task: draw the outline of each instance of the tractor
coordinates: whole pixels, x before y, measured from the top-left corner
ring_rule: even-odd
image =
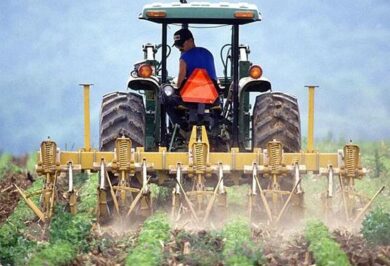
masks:
[[[270,141],[277,140],[283,143],[283,152],[299,152],[301,147],[300,118],[297,99],[282,92],[273,92],[270,81],[262,75],[263,69],[249,60],[250,47],[239,43],[239,26],[261,21],[261,16],[256,6],[248,4],[174,3],[172,4],[153,4],[145,6],[139,18],[162,25],[162,44],[146,43],[143,47],[144,58],[135,64],[128,81],[129,92],[115,92],[107,94],[103,98],[100,120],[100,151],[113,151],[117,137],[125,136],[131,139],[133,147],[144,147],[144,151],[156,151],[159,146],[165,146],[171,152],[188,150],[191,129],[195,126],[198,140],[202,126],[206,129],[210,151],[229,152],[232,147],[237,147],[242,152],[251,152],[256,148],[266,149]],[[216,86],[200,72],[193,75],[179,91],[184,102],[174,107],[181,120],[188,122],[189,126],[184,129],[167,118],[163,99],[174,97],[179,93],[175,86],[175,78],[168,75],[167,62],[171,47],[167,27],[173,24],[178,24],[185,28],[195,25],[225,25],[231,28],[231,35],[227,39],[228,43],[221,45],[221,54],[227,49],[226,55],[222,58],[223,74],[218,79]],[[264,186],[280,190],[291,191],[294,184],[293,179],[289,178],[282,181],[263,180]],[[194,178],[195,187],[202,192],[209,182],[216,184],[216,179]],[[254,94],[258,94],[253,108],[251,108],[250,98]],[[161,60],[156,60],[156,53],[161,50]],[[200,98],[206,95],[215,96],[211,100]],[[236,183],[243,183],[251,178],[244,178]],[[196,86],[190,86],[191,80],[196,80]]]
[[[128,91],[107,93],[103,98],[101,107],[99,149],[93,149],[90,144],[89,92],[91,84],[83,84],[84,96],[85,145],[78,151],[60,151],[53,140],[42,141],[37,168],[38,174],[45,176],[45,185],[41,192],[42,196],[41,207],[36,206],[20,188],[19,191],[38,217],[45,222],[50,220],[56,200],[57,190],[57,180],[62,172],[68,179],[68,202],[72,213],[77,213],[77,196],[73,190],[73,171],[90,171],[99,173],[97,217],[101,223],[114,217],[130,220],[134,217],[147,216],[154,210],[149,184],[153,183],[173,189],[170,205],[172,218],[176,221],[188,215],[194,224],[207,223],[211,216],[222,216],[227,210],[227,197],[226,186],[248,184],[247,203],[247,212],[250,219],[263,220],[272,224],[278,224],[287,216],[303,217],[303,191],[301,184],[303,174],[310,172],[323,175],[327,178],[329,186],[324,198],[328,210],[335,193],[336,176],[339,181],[339,192],[342,196],[345,219],[357,221],[368,208],[373,199],[362,203],[354,189],[354,180],[364,177],[365,169],[361,167],[359,146],[350,143],[336,153],[321,153],[314,150],[314,86],[309,86],[309,131],[306,152],[301,149],[300,117],[297,99],[285,93],[273,91],[270,81],[264,77],[262,67],[249,61],[250,47],[239,43],[239,28],[260,21],[262,16],[255,5],[242,3],[218,3],[198,2],[188,3],[183,0],[179,3],[158,3],[145,5],[139,19],[161,25],[161,44],[147,43],[143,45],[143,59],[131,69],[128,81]],[[175,77],[168,74],[167,59],[172,51],[167,27],[177,25],[182,28],[201,27],[205,25],[221,25],[231,28],[231,33],[226,44],[221,44],[221,55],[223,72],[215,83],[201,69],[191,76],[180,90],[175,87]],[[163,98],[181,95],[183,102],[173,107],[181,122],[187,122],[188,127],[183,127],[174,122],[167,114]]]

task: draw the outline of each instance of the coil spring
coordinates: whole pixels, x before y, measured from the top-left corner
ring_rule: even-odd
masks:
[[[204,147],[203,143],[195,143],[194,146],[194,155],[195,169],[198,171],[204,171],[205,169],[205,164],[204,151]]]
[[[50,172],[52,167],[55,166],[56,162],[56,146],[54,142],[50,141],[45,141],[42,145],[42,167],[44,171],[49,172]]]
[[[130,160],[130,151],[131,153],[130,141],[127,139],[119,139],[117,145],[117,155],[119,168],[122,169],[127,167],[127,164]]]
[[[345,159],[344,158],[345,164],[345,168],[348,176],[352,177],[355,176],[356,169],[358,168],[358,161],[359,147],[355,145],[346,145],[344,149]]]
[[[273,170],[274,169],[281,165],[282,157],[282,147],[281,143],[276,141],[271,141],[273,142],[268,143],[269,164]]]

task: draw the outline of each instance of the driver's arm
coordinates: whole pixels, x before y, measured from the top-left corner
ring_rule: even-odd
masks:
[[[184,60],[182,59],[180,59],[179,64],[179,71],[177,84],[177,88],[180,88],[185,78],[186,72],[186,64]]]

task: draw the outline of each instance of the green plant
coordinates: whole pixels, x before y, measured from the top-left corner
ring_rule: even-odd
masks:
[[[97,189],[99,177],[98,174],[93,174],[89,175],[85,174],[83,174],[79,176],[81,179],[85,179],[86,181],[80,190],[81,191],[80,196],[80,202],[78,206],[78,212],[81,213],[87,213],[92,216],[95,216],[95,212],[97,204]]]
[[[38,153],[30,153],[27,158],[26,167],[27,171],[31,173],[35,173],[35,164],[36,166],[38,159],[37,161],[38,157]]]
[[[370,243],[376,245],[390,245],[390,213],[385,211],[380,208],[376,208],[367,215],[364,219],[362,223],[362,227],[361,231],[365,239]]]
[[[26,257],[29,251],[28,247],[35,245],[32,241],[25,240],[23,236],[24,232],[26,228],[25,222],[33,219],[35,215],[22,199],[18,204],[14,211],[8,218],[4,224],[0,228],[0,263],[7,264],[14,264],[17,259],[21,257]],[[33,185],[26,192],[32,192],[42,188],[43,184],[43,179],[39,179],[33,183]],[[39,198],[38,194],[30,198],[38,205]]]
[[[50,244],[45,246],[33,256],[28,265],[65,265],[71,263],[78,251],[82,250],[87,251],[88,247],[87,237],[89,236],[92,224],[91,217],[87,214],[78,214],[74,216],[64,211],[59,207],[57,207],[55,215],[51,222],[49,230],[49,236]]]
[[[241,219],[236,219],[225,225],[222,234],[224,238],[224,244],[223,253],[224,261],[226,265],[260,265],[264,263],[264,258],[262,254],[262,250],[256,247],[254,243],[251,239],[251,231],[248,222]]]
[[[86,181],[81,188],[80,202],[77,215],[72,215],[64,210],[64,206],[58,204],[56,207],[55,212],[51,220],[49,230],[49,243],[36,250],[28,264],[31,265],[66,265],[71,263],[79,251],[88,251],[89,247],[88,239],[94,218],[94,213],[93,211],[97,203],[96,189],[98,180],[97,174],[89,175],[89,179],[87,174],[80,174],[79,177]],[[81,185],[81,180],[77,183]]]
[[[250,188],[249,185],[243,184],[244,185],[239,185],[235,186],[225,187],[228,197],[227,195],[228,206],[233,208],[235,207],[239,210],[245,210],[246,208],[247,202],[248,201],[247,197],[242,196],[247,194]]]
[[[88,248],[87,238],[90,232],[92,225],[92,217],[87,214],[78,214],[74,216],[67,212],[57,209],[56,213],[51,222],[50,227],[50,242],[55,243],[60,241],[69,243],[73,246],[78,247],[84,250]]]
[[[163,206],[168,202],[169,198],[171,195],[171,189],[166,187],[160,186],[156,184],[151,184],[150,186],[151,196],[153,200],[154,203],[158,206]]]
[[[77,249],[69,242],[63,241],[59,241],[49,246],[48,246],[37,253],[32,257],[28,264],[31,266],[38,266],[45,265],[49,266],[54,265],[52,266],[61,265],[67,265],[71,263],[73,259],[77,254]]]
[[[144,223],[138,238],[138,242],[136,246],[129,254],[126,259],[126,265],[160,265],[163,257],[163,243],[169,239],[170,231],[170,227],[168,221],[168,217],[164,214],[158,213],[148,218]]]
[[[305,230],[305,236],[309,243],[309,249],[313,254],[316,264],[321,266],[332,265],[340,265],[338,266],[350,265],[347,255],[342,251],[339,244],[332,239],[327,227],[321,222],[317,220],[312,220],[307,223]]]
[[[0,179],[1,181],[4,177],[6,173],[17,173],[21,171],[21,169],[12,162],[12,155],[7,153],[4,153],[0,154]]]

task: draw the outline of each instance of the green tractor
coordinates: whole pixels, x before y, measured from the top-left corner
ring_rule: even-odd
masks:
[[[100,125],[100,149],[107,151],[113,150],[116,139],[120,136],[130,137],[134,146],[143,146],[147,152],[157,150],[159,146],[167,146],[169,151],[182,150],[187,147],[189,136],[185,131],[190,131],[192,127],[178,129],[178,125],[171,122],[166,113],[166,107],[160,100],[178,92],[173,88],[175,79],[167,72],[167,59],[171,51],[171,35],[168,36],[168,25],[181,25],[186,28],[198,24],[227,25],[232,33],[226,44],[221,44],[221,54],[223,73],[218,78],[218,104],[187,103],[181,104],[175,107],[179,116],[192,125],[205,125],[213,151],[229,151],[231,147],[239,147],[240,151],[252,151],[254,147],[265,148],[268,142],[276,139],[283,142],[285,152],[298,152],[300,148],[300,117],[297,99],[282,92],[273,92],[270,81],[262,76],[262,68],[249,61],[249,47],[239,43],[239,28],[243,25],[260,21],[261,16],[256,6],[249,4],[226,3],[214,4],[206,3],[187,3],[153,4],[144,7],[140,19],[160,24],[162,28],[162,37],[161,44],[143,44],[144,59],[135,64],[128,82],[129,92],[114,92],[103,96]],[[191,119],[191,113],[200,109],[198,105],[202,105],[202,119]],[[253,109],[251,107],[251,95],[258,93]],[[156,54],[161,49],[161,59],[156,58]],[[223,58],[223,51],[227,51]]]
[[[239,3],[181,3],[146,5],[143,10],[140,19],[160,24],[162,28],[161,44],[146,43],[143,47],[144,59],[135,64],[128,81],[129,92],[112,92],[103,97],[100,120],[100,151],[114,151],[117,138],[124,136],[131,139],[132,147],[143,147],[146,152],[158,151],[159,147],[167,147],[169,152],[184,152],[189,150],[191,140],[190,134],[194,125],[198,130],[197,136],[201,136],[200,130],[202,126],[206,129],[210,151],[229,153],[232,147],[238,147],[240,152],[253,152],[255,148],[267,149],[269,143],[276,140],[282,143],[284,152],[299,152],[301,147],[300,117],[297,99],[282,92],[273,92],[270,81],[264,77],[262,68],[249,61],[249,47],[239,43],[239,32],[240,26],[260,21],[261,15],[255,5]],[[167,114],[163,99],[179,95],[185,88],[175,89],[175,77],[168,75],[167,66],[167,59],[171,52],[171,39],[168,33],[168,25],[178,25],[184,28],[199,27],[206,24],[231,26],[231,34],[225,43],[221,43],[221,57],[223,72],[216,82],[217,99],[208,103],[194,100],[187,103],[183,96],[183,102],[174,107],[177,116],[184,122],[188,122],[189,127],[184,128],[173,122]],[[286,191],[276,199],[274,195],[273,206],[268,207],[278,213],[297,180],[293,175],[279,180],[270,175],[260,180],[262,188],[271,191]],[[206,187],[216,186],[219,178],[190,178],[185,189],[190,194],[187,204],[191,205],[199,193],[203,193]],[[300,217],[303,204],[303,193],[299,186],[299,193],[295,193],[291,204],[296,207],[294,212]],[[226,185],[233,184],[251,183],[253,179],[242,173],[235,174],[245,178],[235,178],[235,182],[224,181]],[[202,196],[205,200],[197,204],[198,212],[204,212],[211,196]],[[199,85],[186,91],[199,89],[204,93],[213,93],[213,88]],[[129,187],[140,187],[142,182],[132,179]],[[111,181],[114,185],[121,182],[118,177],[111,175]],[[226,194],[219,201],[226,205]],[[250,98],[256,97],[253,109]],[[155,58],[160,49],[161,59]],[[250,203],[250,209],[256,204]],[[177,193],[181,189],[176,187]],[[265,205],[259,207],[264,210]]]

